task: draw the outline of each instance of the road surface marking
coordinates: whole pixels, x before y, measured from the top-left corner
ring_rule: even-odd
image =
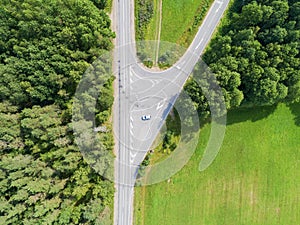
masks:
[[[157,105],[156,110],[157,110],[163,107],[164,103],[159,102]]]
[[[159,84],[161,81],[161,79],[153,79],[155,80],[150,80],[155,84]],[[152,87],[153,87],[153,86],[152,85]]]
[[[215,10],[215,15],[217,13],[222,6],[223,2],[221,1],[216,1],[216,3],[220,4],[216,11]]]
[[[205,39],[202,38],[199,43],[196,47],[195,49],[198,49],[203,41]]]
[[[184,66],[185,62],[184,60],[183,62],[181,62],[174,66],[176,67],[176,68],[180,70],[182,68],[178,65]]]
[[[211,19],[208,25],[208,27],[210,27],[213,21],[212,19]]]
[[[133,163],[135,158],[137,154],[138,153],[132,154],[131,150],[130,152],[130,163],[132,164]]]
[[[130,150],[130,156],[134,158],[135,156],[136,158],[137,153],[132,153]]]
[[[130,65],[130,70],[133,75],[140,79],[144,79],[143,78],[136,74]]]

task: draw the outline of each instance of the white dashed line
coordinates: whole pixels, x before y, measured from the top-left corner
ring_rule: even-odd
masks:
[[[216,14],[218,12],[221,7],[223,3],[222,1],[216,1],[216,3],[220,4],[220,5],[215,12]]]
[[[199,43],[196,47],[195,49],[198,49],[203,41],[203,38],[202,38]]]

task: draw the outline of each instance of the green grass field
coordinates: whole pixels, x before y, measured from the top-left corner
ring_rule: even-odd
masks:
[[[283,104],[276,107],[270,107],[234,110],[228,114],[228,124],[224,142],[219,154],[213,164],[203,172],[198,171],[200,159],[209,136],[209,125],[205,126],[201,131],[199,144],[195,154],[186,166],[168,182],[167,181],[151,186],[136,188],[135,197],[135,225],[146,225],[226,225],[292,225],[299,224],[300,218],[300,110],[300,104],[289,107]]]
[[[195,18],[195,16],[206,12],[212,1],[213,0],[163,0],[162,7],[162,21],[161,40],[179,44],[186,45],[191,41],[197,30],[198,29],[193,29],[189,31],[189,28],[192,28]],[[146,36],[146,40],[151,40],[155,39],[156,35],[156,31],[159,17],[157,12],[159,0],[154,0],[154,9],[155,9],[153,18],[149,24]],[[201,21],[197,24],[200,25]]]

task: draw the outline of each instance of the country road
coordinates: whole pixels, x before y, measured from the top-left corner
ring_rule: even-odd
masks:
[[[117,75],[117,85],[118,89],[114,109],[115,111],[114,126],[117,142],[115,169],[116,192],[115,197],[115,204],[114,225],[133,225],[133,208],[134,186],[139,165],[143,160],[161,128],[166,117],[190,74],[210,40],[228,5],[230,0],[218,0],[214,1],[195,37],[193,41],[185,53],[174,66],[164,71],[154,72],[146,69],[139,64],[135,53],[134,26],[134,0],[114,0],[113,10],[116,26],[116,50],[114,54],[114,61],[118,68]],[[144,115],[151,115],[151,119],[145,121],[140,118]]]

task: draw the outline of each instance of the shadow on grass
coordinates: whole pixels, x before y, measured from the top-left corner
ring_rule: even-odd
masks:
[[[229,125],[242,122],[247,121],[249,120],[253,122],[258,121],[262,119],[266,118],[270,115],[276,110],[277,106],[278,105],[274,105],[274,106],[259,106],[249,108],[247,107],[241,107],[237,109],[234,109],[235,112],[239,112],[237,113],[230,113],[230,111],[229,111],[227,119],[227,125]]]
[[[294,121],[297,126],[300,126],[300,103],[292,103],[294,104],[289,104],[287,105],[292,113],[295,117],[294,116]]]

